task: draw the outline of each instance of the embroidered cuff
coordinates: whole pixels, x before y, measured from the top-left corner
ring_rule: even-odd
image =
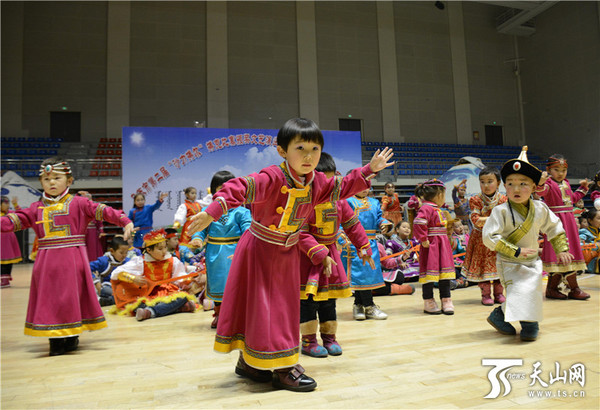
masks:
[[[516,258],[520,253],[521,249],[517,246],[509,242],[504,239],[501,239],[496,245],[494,250],[499,253],[503,255]]]
[[[120,272],[118,275],[118,279],[121,281],[129,283],[133,283],[135,278],[135,275],[132,274],[127,272]]]
[[[568,241],[566,236],[565,233],[562,233],[549,240],[556,254],[568,251],[569,249]]]

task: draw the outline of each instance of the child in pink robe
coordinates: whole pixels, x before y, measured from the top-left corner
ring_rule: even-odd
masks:
[[[567,299],[584,300],[589,299],[590,295],[580,289],[577,282],[577,272],[587,270],[579,239],[579,234],[573,211],[573,204],[587,194],[589,181],[585,180],[580,181],[580,187],[573,193],[566,177],[568,166],[566,159],[561,154],[554,154],[547,161],[547,172],[543,173],[538,186],[536,192],[561,221],[567,237],[569,246],[569,253],[573,255],[573,260],[566,264],[559,262],[552,246],[545,236],[541,257],[544,269],[549,275],[546,291],[546,298],[563,300]],[[558,287],[565,278],[571,290],[567,295],[560,292]]]
[[[327,179],[323,173],[313,172],[319,161],[323,142],[322,133],[313,121],[298,118],[288,120],[279,131],[277,138],[277,151],[285,160],[282,164],[270,166],[257,173],[227,181],[214,197],[214,202],[202,212],[192,218],[191,231],[203,229],[211,222],[220,218],[229,208],[251,204],[252,226],[242,235],[233,258],[221,308],[214,349],[218,352],[228,353],[234,350],[242,350],[235,372],[239,375],[261,382],[273,381],[273,387],[295,391],[313,391],[317,383],[305,374],[303,368],[298,364],[300,308],[299,298],[300,280],[300,249],[298,245],[300,229],[317,204],[327,202],[332,195],[344,199],[369,187],[372,174],[392,164],[387,162],[393,156],[390,149],[375,153],[369,165],[352,171],[349,176]],[[331,271],[332,258],[328,256],[323,261],[325,275]]]
[[[440,208],[444,203],[445,187],[441,181],[434,179],[418,185],[414,193],[423,199],[423,203],[414,220],[413,227],[414,238],[420,242],[421,246],[419,263],[420,273],[419,282],[423,284],[424,313],[454,315],[454,310],[450,290],[450,281],[455,278],[455,269],[451,245],[447,233],[447,218],[442,212]],[[442,306],[441,311],[433,296],[434,282],[438,282]]]
[[[1,217],[1,232],[10,232],[32,228],[39,239],[39,248],[32,272],[29,301],[24,332],[27,336],[50,337],[50,356],[60,355],[76,349],[79,343],[78,335],[85,330],[89,331],[103,328],[107,325],[97,298],[85,245],[85,233],[89,222],[94,219],[107,221],[119,226],[125,227],[125,237],[129,236],[133,230],[133,224],[122,212],[101,204],[95,203],[84,197],[70,195],[69,188],[73,182],[71,169],[68,163],[55,157],[43,161],[40,170],[40,179],[44,193],[41,200],[32,203],[30,207]]]
[[[10,281],[12,281],[12,265],[18,263],[22,260],[21,253],[17,238],[13,231],[0,234],[0,253],[1,275],[1,287],[4,288],[10,287]],[[9,198],[6,196],[1,196],[1,215],[3,216],[14,211],[9,211]],[[13,206],[15,210],[19,210],[17,199],[13,197]]]

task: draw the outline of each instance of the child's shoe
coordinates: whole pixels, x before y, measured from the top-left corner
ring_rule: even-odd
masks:
[[[578,286],[576,274],[570,274],[566,279],[571,290],[567,296],[569,299],[582,300],[586,300],[590,298],[590,295],[582,291]]]
[[[436,299],[430,298],[432,299],[425,299],[424,302],[424,313],[435,315],[438,315],[442,313],[435,300]]]
[[[355,304],[353,306],[353,317],[354,319],[359,321],[364,320],[366,319],[365,310],[364,306]]]
[[[183,313],[191,312],[191,313],[195,312],[196,308],[195,302],[190,300],[189,300],[180,308],[179,308],[178,312],[185,312]]]
[[[480,289],[481,287],[481,292],[482,298],[481,303],[486,306],[492,306],[494,305],[494,301],[491,297],[491,286],[489,281],[485,281],[487,282],[480,282],[479,285]]]
[[[552,275],[548,274],[548,281],[545,295],[547,299],[567,300],[567,295],[560,292],[558,287],[562,281],[562,274],[558,273]]]
[[[494,327],[499,333],[506,335],[516,335],[516,329],[509,323],[505,321],[504,313],[501,306],[497,306],[490,314],[487,319],[488,323]]]
[[[203,310],[205,311],[209,311],[214,309],[215,305],[213,300],[206,298],[204,298],[203,301]]]
[[[318,386],[315,380],[305,374],[304,368],[301,365],[297,364],[295,366],[288,368],[275,370],[273,374],[273,387],[292,391],[303,392],[308,392],[313,390]]]
[[[328,354],[334,356],[338,356],[342,354],[342,349],[336,339],[335,335],[337,331],[337,320],[330,320],[332,321],[321,322],[320,327],[321,337],[323,341],[323,346],[327,350]]]
[[[64,344],[64,348],[65,352],[69,352],[72,351],[77,350],[79,343],[79,337],[77,336],[71,336],[66,338],[65,339]]]
[[[499,304],[503,304],[506,300],[503,294],[504,289],[502,285],[499,280],[494,280],[493,284],[494,302],[494,303]]]
[[[148,319],[152,317],[152,313],[150,309],[148,308],[138,308],[136,311],[136,320],[138,321],[142,321]]]
[[[443,298],[441,299],[442,305],[442,313],[446,315],[454,315],[454,307],[451,299],[450,297],[448,298]]]
[[[321,337],[323,341],[323,346],[327,351],[328,354],[334,356],[338,356],[342,354],[342,349],[338,342],[337,342],[335,334],[327,334],[321,333]]]
[[[390,295],[405,295],[403,294],[409,295],[413,294],[415,291],[414,285],[404,284],[399,285],[401,284],[391,283]]]
[[[524,321],[520,321],[522,328],[520,334],[520,339],[523,341],[535,341],[537,338],[539,330],[539,325],[537,321],[529,322]]]
[[[367,319],[384,320],[386,320],[388,316],[386,313],[379,309],[380,308],[376,305],[370,305],[372,306],[368,306],[364,307],[365,315]]]
[[[99,298],[99,300],[100,306],[103,307],[113,305],[115,304],[114,299],[111,297],[103,297],[103,296]]]
[[[254,368],[250,366],[245,362],[241,353],[235,368],[235,373],[243,377],[245,377],[257,382],[265,382],[272,381],[273,376],[273,372],[266,370],[262,370]]]
[[[60,337],[62,338],[53,338],[49,339],[50,348],[49,352],[49,356],[54,356],[61,355],[65,353],[65,338]]]
[[[1,288],[7,288],[11,286],[10,283],[10,278],[6,277],[2,277],[1,279],[1,283],[0,284]]]
[[[302,334],[302,354],[304,354],[313,357],[327,357],[328,353],[327,349],[319,345],[317,341],[316,334],[308,334],[310,335]]]

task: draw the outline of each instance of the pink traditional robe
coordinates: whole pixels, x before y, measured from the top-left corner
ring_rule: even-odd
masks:
[[[368,256],[372,254],[368,237],[364,229],[347,201],[341,200],[320,204],[315,207],[315,211],[308,221],[308,231],[301,234],[301,245],[304,249],[301,258],[301,299],[307,299],[309,295],[313,295],[313,300],[322,301],[334,298],[349,297],[352,293],[349,279],[344,269],[340,254],[336,247],[340,224],[343,228],[345,233],[357,249],[365,251]],[[332,271],[330,277],[324,276],[322,262],[328,255],[338,264],[331,267]]]
[[[552,246],[545,236],[541,258],[543,262],[543,267],[546,272],[560,272],[585,271],[586,266],[583,254],[579,240],[579,234],[573,212],[573,205],[587,194],[587,188],[581,186],[573,193],[567,178],[559,184],[550,177],[544,185],[537,188],[536,193],[541,196],[552,212],[556,214],[561,221],[567,237],[569,246],[569,251],[574,257],[572,262],[568,264],[559,263],[556,257],[556,254]]]
[[[103,222],[95,220],[89,223],[86,231],[86,235],[85,239],[87,251],[88,259],[91,261],[95,261],[100,257],[104,255],[100,238],[100,235],[103,231]]]
[[[435,203],[428,201],[424,201],[416,216],[413,223],[413,237],[421,243],[427,240],[431,243],[428,248],[421,246],[419,264],[419,283],[437,282],[440,280],[455,279],[455,269],[452,248],[447,233],[447,220],[441,210]]]
[[[228,353],[234,350],[242,350],[244,360],[251,366],[260,369],[286,368],[295,365],[298,361],[300,336],[299,332],[300,314],[299,292],[300,286],[300,247],[296,246],[300,236],[300,229],[317,204],[329,201],[331,197],[342,200],[371,186],[367,178],[373,175],[369,165],[352,171],[348,176],[327,179],[323,173],[311,172],[303,178],[296,175],[285,162],[278,166],[273,165],[251,175],[230,180],[215,195],[214,202],[205,210],[215,221],[230,208],[250,204],[253,221],[250,228],[242,234],[234,255],[222,302],[214,348],[217,352]]]
[[[34,229],[39,240],[39,249],[33,267],[28,308],[24,331],[26,335],[44,337],[65,337],[79,334],[86,330],[97,330],[107,326],[104,316],[98,302],[87,255],[85,243],[85,235],[88,223],[94,219],[107,221],[113,224],[123,227],[131,222],[122,212],[80,196],[74,196],[66,193],[56,201],[43,200],[32,203],[30,207],[15,212],[1,218],[1,232],[10,232],[30,228]]]
[[[5,264],[12,264],[19,263],[22,259],[21,253],[17,238],[14,232],[4,232],[0,234],[0,263],[4,265]],[[9,210],[7,214],[3,213],[0,215],[4,216],[15,212]]]

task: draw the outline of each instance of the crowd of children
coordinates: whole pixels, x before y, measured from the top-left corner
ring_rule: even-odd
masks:
[[[500,170],[487,166],[479,172],[480,193],[466,199],[466,180],[453,187],[454,216],[444,210],[446,185],[437,178],[418,184],[405,210],[393,184],[387,182],[382,200],[371,197],[370,178],[393,162],[391,149],[377,150],[368,164],[340,177],[332,156],[321,151],[325,141],[314,121],[298,118],[287,121],[277,135],[277,151],[284,161],[247,176],[237,178],[228,171],[218,171],[212,178],[209,196],[198,202],[196,188],[185,188],[185,201],[176,211],[172,228],[154,230],[152,216],[167,195],[162,193],[154,205],[145,205],[145,197],[137,193],[128,219],[122,211],[94,202],[84,190],[77,197],[68,193],[74,179],[68,162],[54,157],[42,163],[39,174],[44,196],[28,208],[22,210],[14,197],[12,212],[7,197],[2,196],[2,288],[10,286],[12,264],[22,260],[14,231],[34,228],[40,248],[34,264],[25,329],[27,335],[49,337],[52,357],[77,349],[82,331],[104,328],[107,324],[100,306],[116,305],[110,312],[134,316],[139,321],[180,312],[195,312],[198,295],[214,304],[215,352],[241,351],[234,373],[258,382],[272,382],[274,387],[296,391],[312,391],[317,384],[298,363],[300,353],[314,357],[339,356],[343,350],[337,339],[336,298],[355,296],[352,312],[354,320],[384,320],[389,316],[374,303],[374,296],[414,294],[414,280],[421,284],[424,314],[455,315],[451,291],[474,283],[480,287],[482,305],[498,305],[486,320],[503,335],[517,334],[511,322],[520,321],[522,341],[536,340],[542,315],[542,270],[548,272],[547,298],[585,300],[590,297],[577,284],[577,274],[587,270],[599,274],[600,208],[599,174],[592,185],[585,179],[574,193],[566,179],[568,163],[561,155],[550,156],[544,173],[528,162],[525,148],[519,158],[508,161]],[[124,227],[124,235],[113,237],[104,256],[96,249],[103,220]],[[590,189],[596,207],[586,210],[580,202]],[[565,296],[559,288],[565,281],[571,291]],[[543,244],[538,256],[538,235],[543,234]],[[433,294],[438,287],[441,307]],[[507,196],[498,191],[503,181]],[[133,248],[128,240],[135,233]],[[544,201],[531,199],[535,194]]]

